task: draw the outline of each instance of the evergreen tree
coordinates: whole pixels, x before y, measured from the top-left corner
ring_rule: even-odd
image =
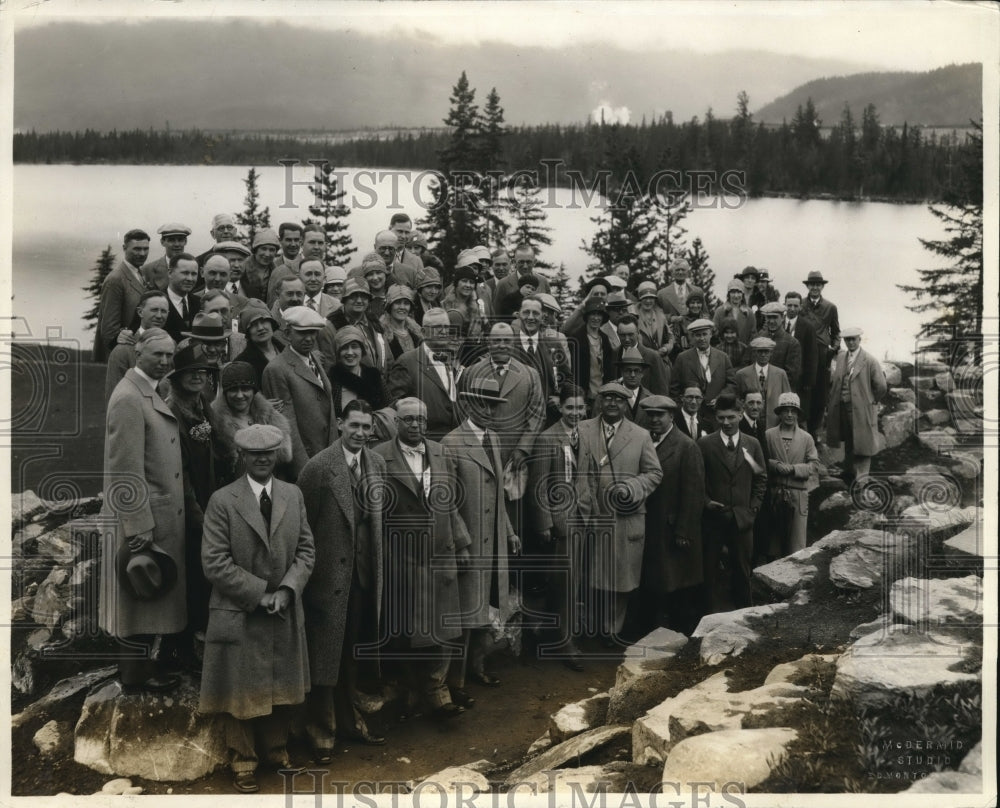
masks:
[[[309,212],[323,228],[326,234],[326,245],[325,264],[332,266],[346,267],[351,255],[358,251],[353,245],[346,220],[351,211],[342,201],[347,192],[340,188],[334,167],[324,160],[322,164],[316,165],[315,176],[315,184],[309,186],[314,198],[314,204],[309,206]]]
[[[456,169],[468,170],[478,168],[478,159],[480,155],[479,139],[481,128],[479,110],[475,102],[475,89],[470,87],[464,70],[452,91],[449,112],[443,123],[451,128],[449,142],[440,154],[442,169],[446,172]]]
[[[608,273],[618,264],[627,264],[632,271],[632,280],[636,285],[655,269],[659,219],[655,201],[643,194],[627,193],[608,203],[602,212],[590,220],[599,226],[589,244],[583,241],[583,250],[594,259],[588,266],[589,278]]]
[[[109,244],[101,253],[93,269],[93,276],[89,284],[83,289],[94,302],[90,309],[83,316],[83,320],[87,323],[84,330],[90,330],[96,327],[100,309],[100,297],[103,284],[107,276],[114,268],[116,255]]]
[[[948,359],[953,349],[963,350],[962,343],[972,340],[976,346],[974,353],[977,360],[981,359],[984,273],[983,252],[983,152],[982,123],[981,119],[957,155],[959,172],[955,184],[945,193],[945,206],[928,206],[931,213],[943,223],[947,238],[940,240],[920,240],[925,249],[950,262],[948,266],[917,270],[920,280],[916,285],[897,285],[901,290],[913,295],[917,302],[907,306],[911,311],[930,314],[920,330],[920,336],[935,340],[923,350],[944,353]]]
[[[418,229],[426,235],[430,250],[442,261],[445,271],[443,279],[446,286],[451,281],[451,273],[454,269],[460,247],[455,235],[452,218],[451,189],[447,177],[443,174],[439,174],[436,180],[431,183],[429,187],[432,199],[425,216],[417,222]]]
[[[690,282],[703,290],[705,295],[705,311],[710,312],[715,310],[718,301],[715,295],[716,277],[709,264],[709,257],[700,238],[695,238],[691,247],[682,254],[690,264]]]
[[[543,190],[523,177],[510,192],[509,203],[511,214],[514,221],[512,239],[516,244],[528,244],[535,249],[537,267],[550,270],[553,266],[540,258],[541,248],[552,245],[552,239],[548,234],[553,229],[545,225],[547,214],[540,198]]]
[[[498,243],[504,240],[508,227],[502,216],[503,205],[500,198],[500,191],[503,186],[503,169],[505,164],[503,143],[507,132],[504,123],[504,113],[497,90],[494,86],[488,95],[483,113],[478,119],[478,129],[477,168],[481,172],[480,195],[485,216],[485,227],[484,240],[486,244]]]
[[[685,244],[684,235],[688,232],[680,223],[692,209],[687,193],[662,194],[656,201],[655,209],[656,221],[656,233],[654,259],[655,262],[636,284],[642,280],[651,280],[659,286],[666,284],[669,265],[674,257],[685,255]],[[662,267],[662,271],[657,271],[657,267]]]
[[[270,216],[269,207],[260,208],[259,195],[257,184],[259,176],[255,169],[251,167],[244,182],[246,187],[245,206],[244,211],[236,215],[237,223],[245,228],[248,243],[252,245],[257,231],[270,228]]]
[[[551,293],[555,298],[559,304],[564,314],[568,315],[579,303],[581,298],[579,292],[574,292],[571,287],[568,273],[566,269],[565,263],[561,262],[558,270],[554,277],[550,281],[550,285]]]

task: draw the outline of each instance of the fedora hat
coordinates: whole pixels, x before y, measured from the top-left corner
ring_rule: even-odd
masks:
[[[500,396],[499,384],[493,378],[476,378],[471,381],[468,388],[459,392],[460,397],[466,398],[475,401],[486,403],[507,403],[507,398]]]
[[[806,285],[817,282],[825,285],[829,282],[823,278],[822,272],[818,271],[812,271],[808,273],[807,278],[802,282]]]
[[[144,601],[155,600],[167,594],[177,582],[177,567],[173,558],[155,544],[137,553],[132,553],[127,542],[123,542],[116,557],[116,573],[120,586],[134,599]]]
[[[182,336],[205,341],[223,341],[232,333],[224,327],[221,316],[216,312],[209,313],[199,312],[194,317],[190,331],[181,331]]]

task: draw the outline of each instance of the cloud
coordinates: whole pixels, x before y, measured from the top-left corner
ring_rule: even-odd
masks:
[[[628,124],[630,120],[631,114],[630,109],[626,106],[616,107],[612,107],[609,102],[602,100],[599,104],[590,114],[591,121],[595,123],[600,123],[603,118],[603,123],[614,124],[612,123]]]

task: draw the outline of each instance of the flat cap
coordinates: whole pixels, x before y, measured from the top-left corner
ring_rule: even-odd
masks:
[[[177,223],[168,223],[162,225],[158,228],[157,233],[162,236],[175,235],[180,235],[189,236],[192,232],[191,228],[183,224]]]
[[[325,277],[324,284],[340,283],[343,284],[346,280],[346,272],[342,267],[336,266],[330,266],[325,268]]]
[[[242,243],[235,241],[224,241],[216,243],[211,250],[216,253],[235,252],[245,256],[250,256],[250,250]]]
[[[342,292],[342,299],[346,299],[354,294],[363,294],[371,297],[370,289],[368,284],[365,280],[356,278],[348,278],[344,284]]]
[[[688,333],[698,330],[707,329],[714,329],[714,325],[713,321],[704,318],[700,318],[693,321],[687,325],[686,329]]]
[[[863,332],[861,328],[852,326],[841,330],[840,336],[844,338],[851,337],[858,337],[862,336]]]
[[[773,349],[776,347],[776,343],[768,337],[758,336],[751,340],[750,345],[751,349]]]
[[[629,391],[621,384],[617,382],[609,382],[604,384],[599,388],[598,393],[601,395],[613,395],[628,400],[630,397]]]
[[[613,291],[606,297],[606,304],[608,308],[616,307],[620,308],[629,306],[629,302],[624,292],[622,291]]]
[[[334,338],[335,349],[338,353],[345,346],[353,342],[357,342],[361,344],[363,353],[366,343],[366,339],[361,329],[353,325],[347,325],[338,329]]]
[[[628,284],[626,280],[616,275],[607,275],[604,279],[611,290],[625,290]]]
[[[259,247],[267,245],[272,245],[280,249],[280,243],[277,235],[273,229],[265,229],[260,231],[255,235],[251,249],[255,250]]]
[[[296,330],[320,330],[326,326],[327,320],[318,313],[306,306],[293,306],[283,311],[282,314],[286,323],[292,328]]]
[[[765,315],[784,315],[786,311],[786,306],[782,303],[775,300],[764,305],[760,310]]]
[[[547,308],[561,314],[562,309],[555,297],[548,293],[540,292],[536,292],[535,297],[542,303],[543,308]]]
[[[237,431],[234,437],[235,443],[239,449],[252,452],[265,452],[277,450],[283,441],[283,434],[280,428],[266,424],[255,424]]]
[[[663,411],[679,409],[678,404],[671,398],[664,395],[653,395],[647,397],[639,402],[639,406],[647,411]]]

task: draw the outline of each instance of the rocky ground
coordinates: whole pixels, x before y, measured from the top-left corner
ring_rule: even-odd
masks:
[[[567,788],[647,791],[661,782],[735,782],[754,792],[978,792],[983,788],[979,747],[982,719],[983,563],[981,395],[960,386],[946,367],[885,365],[892,389],[880,422],[890,448],[876,457],[867,483],[850,487],[828,474],[812,497],[808,548],[755,570],[756,606],[705,617],[691,638],[662,629],[608,656],[593,644],[583,675],[534,657],[531,632],[525,630],[523,654],[497,656],[502,688],[474,691],[479,700],[471,712],[444,728],[420,718],[398,725],[380,698],[365,704],[374,726],[389,736],[388,746],[340,748],[331,765],[294,789],[336,791],[338,781],[394,783],[404,791],[421,786],[541,792]],[[91,612],[100,544],[99,498],[70,497],[45,501],[28,491],[13,497],[12,791],[19,795],[114,793],[232,793],[217,721],[194,714],[195,683],[167,696],[122,696],[114,679],[109,642],[94,630]],[[280,793],[287,785],[278,772],[261,773],[264,792]],[[306,749],[294,742],[292,759],[308,765]],[[826,451],[823,459],[831,468],[838,458]]]

